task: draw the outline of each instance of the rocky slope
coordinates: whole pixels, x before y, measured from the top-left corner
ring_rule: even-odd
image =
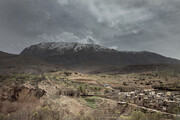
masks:
[[[42,43],[35,45],[33,45],[27,48],[22,51],[21,55],[32,56],[46,61],[52,63],[60,64],[68,66],[84,67],[89,68],[101,66],[110,66],[117,65],[121,66],[130,65],[135,65],[140,64],[138,65],[147,64],[180,64],[180,61],[170,58],[165,57],[158,54],[144,51],[142,52],[133,52],[119,51],[112,49],[106,48],[98,45],[90,44],[82,44],[73,42],[69,43],[61,42],[44,42],[46,43]]]

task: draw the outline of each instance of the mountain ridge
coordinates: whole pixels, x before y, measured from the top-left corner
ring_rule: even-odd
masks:
[[[72,62],[79,63],[87,61],[92,61],[96,62],[93,60],[99,61],[101,58],[102,62],[104,61],[108,61],[105,59],[109,59],[108,63],[113,62],[115,62],[115,64],[129,64],[127,65],[134,64],[156,64],[160,63],[175,64],[180,64],[180,61],[176,59],[165,57],[156,53],[149,52],[145,51],[138,52],[130,51],[119,51],[114,49],[110,49],[99,45],[91,44],[83,44],[75,42],[69,42],[71,43],[63,42],[43,42],[26,48],[22,51],[20,55],[32,56],[53,63],[59,63],[66,64],[67,61],[69,65]],[[83,59],[82,61],[78,59],[78,57]],[[85,58],[85,57],[89,58],[89,60]],[[111,59],[108,57],[112,57]]]
[[[45,43],[40,43],[29,47],[24,49],[21,53],[20,55],[31,56],[44,60],[48,62],[58,64],[62,64],[67,66],[71,66],[84,65],[82,66],[91,65],[98,65],[102,66],[107,65],[125,65],[146,64],[180,64],[180,61],[175,59],[169,58],[155,53],[144,51],[140,52],[124,51],[120,51],[112,49],[107,48],[99,45],[91,44],[84,44],[73,42],[68,43],[64,42],[43,42]]]
[[[39,47],[48,49],[59,48],[59,50],[65,49],[67,50],[69,49],[67,48],[72,49],[74,48],[74,52],[75,51],[81,50],[84,46],[84,48],[93,47],[95,49],[100,50],[111,51],[118,52],[127,53],[131,53],[138,54],[148,52],[148,53],[152,53],[154,52],[144,51],[121,51],[114,49],[98,45],[94,44],[86,44],[75,42],[43,42],[38,44],[32,45],[24,49],[20,54],[23,53],[24,50],[27,49],[34,49],[32,48],[37,46]],[[59,52],[61,52],[60,50]]]

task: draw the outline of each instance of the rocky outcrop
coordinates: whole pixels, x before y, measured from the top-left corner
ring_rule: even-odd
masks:
[[[24,109],[31,109],[35,108],[40,105],[40,99],[45,93],[45,91],[41,89],[34,89],[23,86],[5,86],[1,88],[0,93],[0,112],[3,113],[9,113]]]

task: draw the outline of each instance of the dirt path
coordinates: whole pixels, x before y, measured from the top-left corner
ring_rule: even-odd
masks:
[[[124,103],[118,102],[118,103],[130,105],[141,109],[147,110],[147,111],[159,113],[164,115],[168,115],[174,117],[180,117],[180,115],[178,115],[170,113],[164,112],[157,110],[145,107],[136,105],[137,104],[128,103]],[[117,101],[119,100],[113,99],[109,98],[111,97],[106,96],[105,96],[100,95],[96,97],[99,97],[113,100]]]
[[[169,115],[175,117],[180,117],[180,115],[178,115],[170,113],[164,112],[157,110],[149,108],[143,107],[144,106],[139,106],[135,104],[130,103],[126,103],[129,105],[142,109],[152,112],[161,113],[159,114]]]

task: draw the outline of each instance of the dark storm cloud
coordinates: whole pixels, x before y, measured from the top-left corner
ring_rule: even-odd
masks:
[[[73,41],[87,43],[94,43],[121,50],[147,50],[173,57],[180,58],[180,54],[178,53],[180,44],[179,36],[180,30],[180,1],[178,0],[0,0],[0,50],[9,52],[18,53],[25,47],[33,44],[45,41]]]

